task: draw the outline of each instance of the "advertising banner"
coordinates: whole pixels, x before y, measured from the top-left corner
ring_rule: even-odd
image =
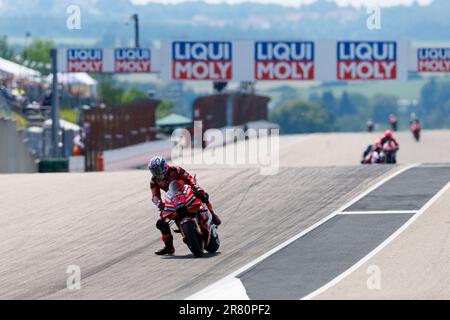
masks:
[[[97,48],[77,49],[58,49],[58,72],[74,73],[78,72],[99,73],[148,73],[153,72],[151,49],[147,48],[111,48],[101,49]]]
[[[66,52],[65,67],[65,71],[70,73],[75,72],[85,72],[100,73],[104,72],[104,53],[102,49],[68,49]]]
[[[339,41],[337,44],[337,80],[343,80],[347,81],[358,80],[396,80],[399,78],[398,55],[398,47],[397,42],[391,41]]]
[[[411,71],[430,72],[450,72],[450,48],[427,48],[411,49],[406,41],[333,41],[263,40],[254,41],[248,40],[231,41],[209,40],[197,41],[163,41],[161,48],[58,49],[58,72],[121,73],[160,73],[163,80],[170,81],[215,81],[219,82],[238,81],[379,81],[407,80],[408,66]]]
[[[306,80],[313,80],[315,77],[315,47],[314,42],[287,42],[283,41],[273,42],[260,41],[254,43],[254,65],[255,71],[254,76],[254,80]]]
[[[172,80],[201,80],[224,81],[229,81],[233,79],[233,46],[231,42],[209,41],[176,41],[172,43],[171,65],[172,67]]]
[[[450,73],[450,48],[416,48],[416,61],[417,71],[420,72]]]
[[[114,72],[119,73],[150,73],[152,69],[151,66],[151,50],[147,48],[120,48],[118,49],[114,49]]]

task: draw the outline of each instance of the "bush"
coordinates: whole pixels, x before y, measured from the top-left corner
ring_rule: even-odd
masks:
[[[335,129],[335,121],[333,115],[322,106],[322,105],[299,100],[293,100],[275,109],[271,112],[270,119],[271,121],[280,125],[281,132],[287,134],[304,133],[327,132],[331,131]]]

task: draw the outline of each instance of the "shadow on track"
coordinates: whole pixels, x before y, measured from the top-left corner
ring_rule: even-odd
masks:
[[[169,256],[163,257],[163,259],[168,260],[179,260],[194,259],[192,260],[199,259],[207,259],[215,257],[220,255],[222,253],[218,252],[215,252],[217,253],[205,253],[203,257],[201,258],[195,258],[194,255],[190,254],[182,256]]]

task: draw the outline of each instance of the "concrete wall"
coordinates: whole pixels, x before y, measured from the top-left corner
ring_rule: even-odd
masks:
[[[4,118],[0,117],[0,173],[34,173],[38,171],[36,160],[35,156],[31,153],[22,131],[18,131],[16,121],[9,118]]]

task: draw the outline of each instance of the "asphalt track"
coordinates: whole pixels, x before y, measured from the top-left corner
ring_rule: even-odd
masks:
[[[387,246],[375,254],[335,285],[317,295],[315,299],[443,299],[450,300],[450,268],[448,267],[450,259],[450,240],[449,233],[450,191],[447,187],[444,193],[405,230]],[[373,288],[368,287],[367,283],[373,266],[377,267],[380,272],[380,278],[379,287]]]
[[[375,140],[381,137],[382,133],[378,132],[372,133],[324,133],[300,135],[293,135],[281,136],[279,142],[280,150],[279,155],[281,167],[308,167],[351,166],[359,165],[363,152],[369,144],[373,144]],[[400,151],[397,156],[399,164],[425,163],[444,164],[450,164],[450,148],[447,147],[450,140],[450,131],[440,130],[425,130],[422,135],[421,141],[417,143],[410,132],[405,131],[394,133],[400,145]],[[224,148],[226,154],[231,149],[238,150],[242,142],[238,142],[237,146],[231,145]],[[217,169],[221,167],[214,164],[211,169]],[[197,168],[205,168],[203,164]]]
[[[265,299],[301,299],[330,281],[335,277],[344,272],[371,251],[380,243],[387,238],[410,218],[413,214],[397,214],[395,215],[339,215],[315,229],[300,239],[240,276],[249,298],[258,300]]]
[[[218,212],[223,216],[224,222],[221,232],[223,245],[219,254],[200,259],[194,259],[180,239],[176,240],[177,252],[173,257],[159,258],[152,253],[161,246],[159,233],[154,226],[159,212],[152,207],[148,189],[148,173],[143,171],[103,174],[72,174],[1,176],[0,189],[3,200],[0,206],[0,299],[169,299],[184,298],[226,275],[233,270],[263,254],[268,250],[313,224],[375,182],[393,168],[383,167],[352,167],[348,168],[283,168],[278,175],[271,177],[260,176],[257,170],[223,170],[219,172],[199,171],[199,180],[211,193]],[[67,268],[73,264],[81,268],[82,290],[72,291],[66,290]]]
[[[300,299],[308,296],[342,274],[370,253],[404,225],[450,181],[450,167],[421,166],[409,168],[392,177],[351,205],[343,209],[331,218],[263,260],[227,280],[221,281],[192,297],[194,299],[205,299],[209,297],[216,299],[221,299],[229,295],[226,289],[231,287],[230,283],[240,281],[247,297],[251,299]],[[390,209],[389,204],[398,204],[394,209]],[[368,203],[372,205],[367,208]]]
[[[217,210],[225,221],[220,231],[223,245],[219,254],[195,260],[178,238],[176,241],[177,251],[174,257],[157,257],[152,252],[161,246],[158,232],[154,227],[158,214],[151,204],[148,188],[148,173],[143,171],[132,171],[112,173],[38,175],[0,175],[0,295],[0,299],[180,299],[187,298],[249,263],[328,216],[381,180],[403,168],[403,164],[421,162],[450,163],[450,148],[442,148],[443,142],[449,142],[449,132],[437,131],[424,136],[424,140],[418,146],[407,133],[400,133],[402,152],[399,156],[400,166],[357,166],[362,150],[373,135],[332,134],[281,138],[281,171],[275,176],[261,176],[258,169],[202,168],[192,166],[202,184],[210,193]],[[402,225],[414,213],[404,212],[391,215],[344,215],[323,224],[305,238],[312,247],[303,258],[290,254],[285,255],[299,258],[292,265],[292,270],[305,259],[315,259],[316,266],[333,265],[326,277],[314,277],[307,288],[291,290],[287,298],[298,298],[322,285],[357,261]],[[439,174],[432,174],[432,187],[423,187],[418,194],[408,193],[414,205],[399,209],[407,211],[415,210],[446,182],[448,169],[441,169]],[[66,289],[67,268],[74,264],[81,268],[82,288],[74,291]],[[247,292],[251,297],[280,298],[275,289],[266,291],[264,296],[257,296],[253,274],[249,272],[241,277],[244,282],[255,287]],[[349,237],[340,249],[343,264],[335,263],[335,248],[325,246],[335,243],[340,234]],[[329,153],[350,142],[348,155],[344,152],[333,159],[339,166],[330,166]],[[284,273],[287,264],[281,265],[272,256],[264,261],[274,263],[268,270]],[[417,148],[429,151],[423,157]],[[325,240],[312,237],[313,234],[324,236]],[[339,297],[339,293],[330,293],[331,298]],[[418,187],[409,185],[405,192]],[[374,228],[364,233],[368,225]],[[297,248],[293,245],[285,249],[292,250]],[[419,185],[430,185],[422,180]],[[349,229],[349,220],[354,227]]]

